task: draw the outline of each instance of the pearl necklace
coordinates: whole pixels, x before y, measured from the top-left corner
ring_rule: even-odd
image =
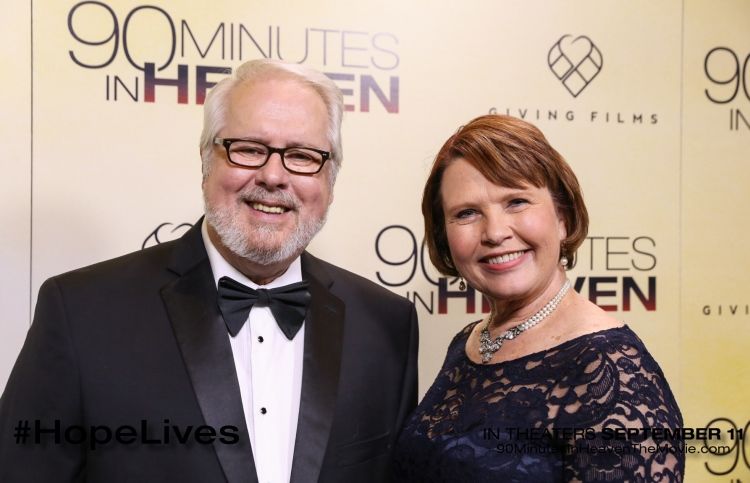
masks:
[[[511,328],[499,336],[492,340],[489,333],[489,327],[492,317],[489,317],[487,322],[480,334],[480,345],[479,352],[482,358],[482,363],[486,364],[489,363],[493,356],[501,347],[505,340],[511,340],[532,327],[536,325],[547,317],[555,310],[570,287],[570,282],[567,278],[565,282],[557,294],[541,309],[523,322]]]

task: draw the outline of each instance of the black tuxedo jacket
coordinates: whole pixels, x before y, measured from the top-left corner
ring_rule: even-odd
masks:
[[[48,279],[41,287],[32,326],[0,401],[0,482],[24,482],[215,482],[244,483],[257,481],[229,339],[217,305],[216,289],[198,223],[181,239]],[[302,258],[303,278],[309,281],[312,300],[306,320],[301,397],[291,482],[362,482],[387,480],[393,445],[404,419],[417,403],[416,366],[418,331],[414,305],[375,284],[305,253]],[[29,420],[30,434],[24,445],[17,441],[15,427],[23,420]],[[34,443],[34,426],[50,432],[40,434],[39,444]],[[121,441],[105,442],[108,430]],[[58,424],[59,444],[54,441]]]

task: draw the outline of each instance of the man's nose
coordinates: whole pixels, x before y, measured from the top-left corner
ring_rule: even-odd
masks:
[[[261,167],[256,170],[255,179],[256,184],[261,185],[269,189],[277,189],[286,187],[289,184],[290,174],[286,169],[283,164],[282,158],[280,153],[272,153],[266,163]]]

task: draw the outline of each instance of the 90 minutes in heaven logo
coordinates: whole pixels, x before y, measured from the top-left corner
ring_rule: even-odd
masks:
[[[577,270],[585,270],[597,275],[576,275],[569,273],[574,289],[605,310],[628,312],[639,307],[647,311],[655,311],[657,306],[657,277],[651,273],[657,265],[656,241],[648,236],[600,236],[590,235],[579,249]],[[485,297],[470,286],[465,290],[458,289],[458,279],[441,276],[431,264],[424,241],[419,242],[413,231],[407,226],[393,224],[381,229],[375,239],[375,255],[384,266],[375,272],[376,281],[387,287],[407,289],[402,294],[419,308],[430,314],[447,314],[449,307],[469,314],[490,312],[490,303]],[[425,281],[430,288],[424,291]]]

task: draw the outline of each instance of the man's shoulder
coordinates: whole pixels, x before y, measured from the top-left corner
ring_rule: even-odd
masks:
[[[96,283],[105,283],[110,280],[122,283],[132,283],[134,278],[142,278],[155,277],[158,273],[166,271],[172,253],[178,240],[163,243],[150,247],[69,271],[55,276],[50,279],[65,285],[72,285]]]
[[[153,280],[161,280],[166,276],[175,272],[181,274],[191,269],[207,258],[200,229],[201,219],[186,232],[180,238],[87,266],[52,277],[51,281],[73,284],[80,283],[89,284],[93,282],[100,283],[138,284]]]

